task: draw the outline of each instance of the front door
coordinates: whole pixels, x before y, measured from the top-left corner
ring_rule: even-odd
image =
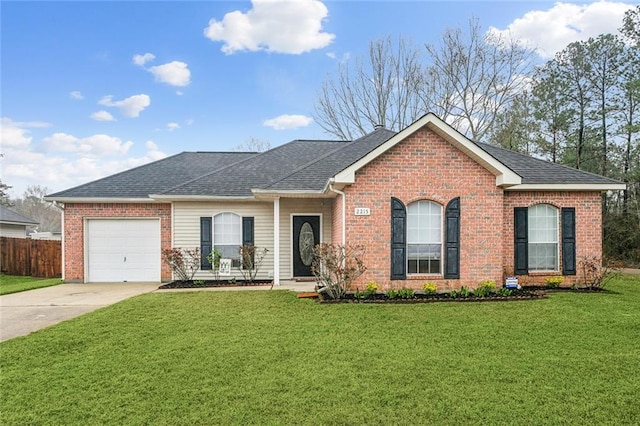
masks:
[[[313,250],[316,244],[320,244],[320,216],[293,216],[293,273],[294,277],[308,277],[313,276],[311,268],[313,260]]]

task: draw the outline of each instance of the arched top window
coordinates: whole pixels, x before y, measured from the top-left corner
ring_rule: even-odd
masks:
[[[412,203],[407,206],[407,274],[442,274],[442,206],[436,202],[423,200]]]
[[[242,220],[240,216],[234,213],[228,212],[223,212],[214,216],[213,221],[213,242],[214,246],[220,253],[222,258],[228,258],[232,259],[232,264],[235,268],[240,265],[240,257],[239,250],[242,243]]]
[[[538,204],[528,208],[528,260],[529,270],[534,271],[556,271],[559,269],[558,236],[558,209],[552,205],[546,204]]]

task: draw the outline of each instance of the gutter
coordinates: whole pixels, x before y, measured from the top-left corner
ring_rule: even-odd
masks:
[[[333,185],[336,179],[332,178],[329,181],[329,190],[337,194],[341,195],[342,205],[342,227],[341,231],[342,237],[342,244],[344,248],[346,245],[346,195],[343,191],[335,189]]]

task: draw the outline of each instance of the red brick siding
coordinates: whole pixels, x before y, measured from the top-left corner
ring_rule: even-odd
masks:
[[[425,281],[435,282],[441,290],[466,286],[474,288],[483,280],[492,279],[499,282],[503,275],[503,190],[496,187],[494,176],[470,158],[430,130],[423,128],[407,138],[357,172],[355,183],[343,189],[347,195],[346,218],[347,241],[351,244],[361,244],[365,246],[367,271],[356,283],[361,286],[373,280],[384,288],[405,286],[420,289]],[[419,200],[432,200],[442,205],[443,209],[450,200],[456,197],[461,197],[461,216],[460,279],[444,280],[443,275],[431,276],[409,276],[406,281],[390,281],[390,197],[397,197],[406,204]],[[371,209],[371,216],[354,216],[354,207],[367,207]],[[339,212],[334,206],[334,221]],[[338,198],[333,205],[341,203]]]
[[[559,209],[563,207],[574,207],[576,224],[576,263],[578,270],[578,276],[566,276],[563,285],[570,285],[580,278],[580,261],[586,257],[596,256],[601,259],[602,253],[602,233],[601,194],[597,192],[510,192],[506,191],[504,198],[504,251],[505,276],[513,275],[514,267],[514,207],[529,207],[536,204],[550,204]],[[560,272],[553,274],[548,274],[536,272],[525,276],[519,276],[519,283],[530,284],[544,284],[545,277],[552,275],[561,275],[562,252],[560,248]],[[558,241],[561,247],[561,234]],[[558,225],[560,228],[560,217]]]
[[[64,225],[65,281],[84,281],[84,218],[139,218],[143,217],[160,218],[161,234],[161,245],[162,249],[171,247],[171,205],[147,203],[142,204],[132,203],[113,204],[109,203],[65,203]],[[171,270],[162,262],[161,277],[162,281],[171,280]]]

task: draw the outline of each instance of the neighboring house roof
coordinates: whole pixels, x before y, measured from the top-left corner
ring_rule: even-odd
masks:
[[[38,222],[28,217],[14,211],[4,206],[0,206],[0,223],[6,224],[25,225],[38,225]]]
[[[476,161],[496,176],[496,184],[510,190],[593,190],[624,189],[624,184],[608,178],[552,163],[490,145],[471,141],[433,114],[427,114],[399,133],[380,128],[354,141],[296,140],[262,153],[186,152],[73,188],[46,196],[47,200],[64,201],[120,200],[143,201],[153,199],[207,199],[226,198],[253,199],[259,196],[312,194],[326,196],[329,182],[342,186],[354,182],[355,172],[418,130],[426,126]]]

